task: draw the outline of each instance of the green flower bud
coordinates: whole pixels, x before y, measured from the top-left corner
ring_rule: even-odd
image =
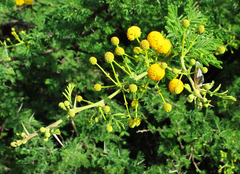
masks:
[[[165,103],[163,106],[164,111],[169,112],[172,110],[172,105],[168,103]]]
[[[208,102],[207,98],[204,97],[202,101],[204,102],[202,103],[204,103]]]
[[[103,107],[103,111],[106,113],[110,112],[110,107],[106,105],[106,106]]]
[[[96,91],[100,91],[101,89],[101,85],[99,84],[95,84],[94,87],[95,92]]]
[[[111,125],[107,125],[106,128],[107,132],[112,132],[113,129]]]
[[[45,135],[46,138],[49,138],[50,136],[50,132],[46,132]]]
[[[188,95],[187,99],[190,104],[194,99],[195,97],[193,94],[189,94],[191,95]]]
[[[64,105],[67,107],[70,106],[70,102],[68,101],[64,101]]]
[[[46,138],[43,139],[43,141],[47,142],[48,140],[47,136]]]
[[[140,47],[134,47],[133,52],[136,54],[140,54],[142,50]]]
[[[209,84],[205,84],[204,87],[206,90],[210,90],[211,89],[211,85]]]
[[[208,72],[208,68],[206,67],[204,67],[200,70],[202,70],[202,73],[206,74]]]
[[[204,32],[205,28],[203,25],[200,25],[197,29],[198,34],[202,34]]]
[[[184,88],[189,92],[191,93],[192,92],[191,88],[189,84],[184,84]]]
[[[21,137],[25,138],[26,136],[26,135],[23,131],[21,134]]]
[[[46,128],[42,127],[40,128],[40,132],[42,132],[42,133],[46,131]]]
[[[194,95],[194,96],[198,97],[199,95],[199,90],[195,89],[193,93]]]
[[[189,64],[190,66],[194,66],[196,64],[196,60],[194,59],[190,59]]]
[[[140,42],[140,47],[144,50],[145,50],[149,49],[150,45],[148,41],[148,40],[145,39]]]
[[[130,92],[135,93],[138,89],[137,85],[133,84],[132,84],[129,86]]]
[[[93,65],[97,64],[97,59],[94,57],[90,57],[89,60],[89,62]]]
[[[182,25],[184,28],[188,28],[190,24],[189,20],[185,19],[182,21]]]
[[[65,106],[63,102],[60,102],[58,106],[61,108],[64,108]]]
[[[164,69],[166,69],[168,66],[166,62],[162,62],[164,63],[161,63],[161,67]]]

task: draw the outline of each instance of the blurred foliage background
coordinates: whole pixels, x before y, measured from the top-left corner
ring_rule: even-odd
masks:
[[[109,133],[105,130],[103,119],[97,124],[88,125],[86,121],[93,112],[88,110],[82,112],[74,120],[77,129],[74,129],[70,121],[61,125],[61,140],[65,143],[65,148],[60,147],[57,141],[53,138],[44,143],[40,137],[31,140],[26,144],[16,148],[11,147],[10,143],[17,138],[16,133],[21,133],[23,130],[21,122],[32,132],[42,126],[48,125],[64,116],[63,112],[58,107],[58,103],[64,100],[62,93],[69,82],[76,84],[75,94],[80,94],[85,98],[93,102],[99,101],[101,95],[112,94],[111,90],[102,91],[98,93],[93,91],[93,84],[98,83],[110,84],[109,80],[96,68],[91,65],[88,60],[91,56],[97,57],[99,64],[108,69],[104,64],[103,58],[105,51],[113,51],[114,47],[109,40],[113,36],[117,36],[126,52],[131,53],[134,46],[127,40],[126,32],[129,27],[135,25],[140,27],[142,31],[141,38],[145,38],[149,32],[155,30],[167,34],[165,16],[169,14],[168,7],[171,3],[178,8],[178,16],[188,14],[184,9],[189,5],[198,5],[198,10],[207,20],[205,27],[213,31],[215,36],[225,43],[228,51],[217,58],[222,61],[223,71],[211,66],[205,78],[206,83],[214,80],[217,84],[221,83],[224,89],[239,100],[240,66],[239,58],[240,54],[240,8],[238,0],[218,0],[200,0],[194,1],[166,0],[162,1],[154,0],[87,0],[83,1],[75,0],[35,0],[32,5],[17,6],[13,0],[0,0],[0,40],[4,43],[9,37],[14,45],[19,42],[10,34],[13,26],[25,43],[9,49],[7,53],[3,46],[0,47],[0,165],[0,173],[143,173],[167,173],[172,172],[181,173],[217,173],[220,166],[232,160],[231,155],[236,153],[236,158],[240,158],[239,127],[239,101],[230,104],[213,97],[214,108],[210,109],[196,110],[192,104],[185,103],[187,95],[171,96],[167,90],[163,91],[164,96],[171,98],[176,106],[170,114],[162,112],[158,99],[152,97],[153,93],[149,92],[149,97],[145,97],[139,110],[147,119],[136,129],[119,130],[114,126],[114,133]],[[111,102],[112,107],[124,112],[123,101],[120,97]],[[222,162],[220,150],[226,151],[230,157]],[[240,169],[238,160],[233,171],[238,173]],[[11,61],[7,61],[7,57],[11,57]],[[20,32],[25,31],[26,35]],[[203,117],[206,122],[202,121]]]

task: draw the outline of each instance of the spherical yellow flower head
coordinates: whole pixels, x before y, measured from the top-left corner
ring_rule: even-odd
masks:
[[[149,48],[150,44],[149,44],[148,40],[145,39],[140,42],[140,47],[144,50],[150,49]]]
[[[134,128],[136,125],[136,121],[135,123],[134,119],[132,119],[128,121],[128,125],[130,128]]]
[[[95,57],[91,57],[90,56],[89,61],[92,65],[95,65],[97,63],[97,59]]]
[[[182,81],[178,79],[174,79],[170,81],[169,85],[169,89],[171,93],[175,94],[179,94],[183,91],[184,87],[184,86]]]
[[[157,64],[153,64],[149,67],[148,71],[148,75],[150,79],[154,81],[158,81],[162,79],[165,75],[165,69],[162,68],[161,65]]]
[[[111,125],[107,125],[106,128],[107,132],[112,132],[113,129]]]
[[[163,41],[162,42],[157,49],[158,52],[164,54],[168,54],[168,52],[169,52],[171,48],[171,44],[169,40],[164,38],[163,37]]]
[[[147,37],[147,39],[151,47],[157,50],[157,49],[161,44],[163,40],[163,37],[161,33],[157,31],[153,31],[149,33]]]
[[[25,4],[29,5],[33,4],[33,0],[25,0]]]
[[[101,85],[99,84],[95,84],[94,87],[95,92],[96,91],[100,91],[101,89]]]
[[[138,118],[134,118],[134,119],[136,126],[139,126],[141,122],[142,121]]]
[[[137,85],[133,84],[132,84],[130,85],[129,86],[130,92],[135,93],[138,89]]]
[[[139,103],[135,100],[134,99],[131,103],[131,106],[134,110],[136,106],[137,108],[139,105]]]
[[[163,106],[163,110],[167,112],[170,112],[172,109],[172,105],[168,103],[165,103]]]
[[[203,25],[200,25],[197,29],[198,34],[202,34],[204,32],[205,28]]]
[[[130,41],[132,41],[137,38],[141,36],[141,29],[137,26],[133,26],[129,28],[127,32],[127,36]]]
[[[82,101],[83,97],[81,95],[77,95],[76,98],[77,101],[80,102]]]
[[[106,113],[110,112],[110,107],[106,105],[106,106],[103,107],[103,111]]]
[[[15,4],[16,2],[16,5],[21,6],[24,4],[24,0],[16,0]]]
[[[8,61],[11,61],[11,58],[9,57],[8,56],[6,60]]]
[[[116,46],[117,45],[119,44],[119,40],[117,36],[116,38],[115,36],[111,38],[111,43]]]
[[[125,54],[125,50],[121,47],[116,47],[115,52],[117,55],[121,56]]]
[[[140,54],[142,50],[140,47],[134,47],[133,52],[136,54]]]
[[[185,19],[182,21],[182,25],[184,28],[188,28],[190,24],[189,20]]]
[[[223,54],[225,51],[225,47],[223,46],[219,46],[217,49],[217,53],[219,54]]]
[[[106,52],[105,55],[105,61],[108,63],[112,63],[114,59],[114,54],[111,52]]]

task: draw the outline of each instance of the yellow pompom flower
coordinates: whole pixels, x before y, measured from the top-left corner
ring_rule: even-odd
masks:
[[[138,89],[137,85],[136,84],[132,84],[130,85],[129,86],[130,92],[135,93]]]
[[[171,93],[175,94],[179,94],[183,91],[184,87],[184,86],[182,81],[178,79],[174,79],[170,81],[169,85],[169,89]]]
[[[25,0],[25,4],[29,5],[33,4],[33,0]]]
[[[131,102],[131,106],[134,110],[136,106],[137,108],[139,105],[138,101],[134,100]]]
[[[114,56],[112,52],[106,52],[105,55],[105,61],[108,63],[112,63],[113,59],[114,61]]]
[[[134,128],[136,125],[136,121],[135,123],[134,119],[132,119],[128,121],[128,125],[130,128]]]
[[[190,24],[189,20],[185,19],[182,21],[182,25],[184,28],[188,28]]]
[[[162,34],[160,32],[156,31],[153,31],[149,33],[147,37],[147,39],[151,47],[157,50],[158,47],[162,44],[163,38]]]
[[[118,45],[119,44],[119,40],[118,37],[115,36],[111,38],[111,43],[114,45]]]
[[[106,105],[106,106],[103,107],[103,111],[106,113],[110,112],[110,107]]]
[[[144,50],[150,49],[149,48],[150,44],[149,44],[148,40],[145,39],[140,42],[140,47]]]
[[[127,36],[130,41],[132,41],[137,38],[141,36],[141,29],[137,26],[134,26],[130,27],[127,31]]]
[[[217,49],[217,53],[219,54],[223,54],[225,51],[225,47],[223,46],[219,46]]]
[[[140,47],[134,47],[133,52],[136,54],[140,54],[142,50]]]
[[[158,52],[163,54],[167,54],[170,50],[171,48],[171,44],[169,40],[164,38],[163,37],[163,41],[162,42],[157,49]]]
[[[153,64],[149,67],[148,71],[148,75],[150,79],[154,81],[158,81],[162,79],[165,75],[165,69],[162,68],[161,65],[157,64]]]
[[[92,65],[95,65],[97,63],[97,59],[95,57],[91,57],[90,56],[89,61]]]
[[[101,85],[99,84],[95,84],[94,87],[95,92],[96,91],[100,91],[101,89]]]
[[[24,4],[24,0],[16,0],[15,4],[16,2],[16,5],[21,6]]]
[[[165,103],[163,106],[164,111],[169,112],[172,110],[172,105],[168,103]]]
[[[121,47],[116,47],[115,52],[117,55],[121,56],[125,54],[125,50]]]

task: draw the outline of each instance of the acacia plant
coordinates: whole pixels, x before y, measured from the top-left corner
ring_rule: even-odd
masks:
[[[172,4],[168,6],[168,14],[165,18],[166,23],[165,28],[167,32],[149,30],[147,34],[143,34],[140,27],[135,25],[127,28],[127,37],[133,46],[131,54],[126,52],[118,37],[114,36],[109,39],[115,48],[106,52],[104,55],[105,65],[100,58],[93,56],[89,57],[89,62],[92,66],[92,69],[95,73],[101,71],[107,79],[107,85],[100,81],[92,87],[96,93],[102,94],[99,101],[91,100],[84,97],[84,94],[75,94],[74,91],[75,84],[69,83],[63,94],[66,99],[58,104],[65,116],[50,124],[41,127],[31,132],[27,129],[26,123],[22,123],[23,131],[17,134],[20,138],[11,142],[11,147],[17,147],[22,146],[35,137],[40,137],[46,144],[53,135],[63,147],[67,146],[61,139],[61,130],[66,120],[70,120],[76,132],[75,122],[79,122],[85,120],[88,125],[83,126],[96,128],[100,125],[105,128],[105,131],[110,134],[116,132],[120,133],[119,137],[126,133],[129,127],[133,129],[147,123],[148,129],[142,130],[138,130],[143,133],[150,131],[153,133],[159,132],[161,140],[166,142],[159,146],[158,152],[159,156],[166,156],[167,160],[167,164],[163,168],[164,162],[160,162],[160,167],[163,171],[180,172],[189,168],[193,164],[197,173],[202,171],[200,164],[210,153],[221,156],[221,160],[225,165],[219,165],[219,172],[232,173],[235,168],[234,162],[239,158],[238,148],[239,144],[235,146],[231,145],[220,147],[211,146],[214,142],[219,140],[223,133],[220,128],[219,120],[215,115],[212,119],[207,115],[207,111],[211,113],[211,107],[214,107],[214,103],[211,103],[213,97],[217,97],[228,103],[234,103],[236,98],[226,93],[229,91],[220,91],[221,84],[215,85],[213,80],[207,83],[204,82],[204,73],[207,77],[208,68],[207,67],[211,65],[220,69],[222,62],[215,56],[224,54],[227,48],[221,40],[215,36],[213,32],[207,27],[208,23],[208,19],[198,10],[198,6],[194,3],[190,3],[185,10],[185,15],[178,16],[178,7]],[[7,59],[2,62],[7,67],[11,59],[8,54],[10,49],[15,48],[28,52],[32,39],[23,31],[18,33],[12,27],[12,34],[18,43],[13,43],[9,38],[5,41],[1,41],[2,47],[5,52]],[[16,0],[16,4],[20,6],[24,4],[32,4],[32,1],[26,1]],[[190,111],[182,111],[185,105],[193,106]],[[118,169],[111,170],[106,167],[103,172],[116,172]],[[172,123],[166,127],[165,123],[168,119]],[[86,162],[83,164],[87,169],[90,165]],[[79,157],[84,161],[89,161],[83,156]],[[161,126],[153,125],[156,120]],[[206,115],[202,114],[201,110],[206,110]],[[87,114],[81,114],[86,111],[89,116],[82,118]],[[167,142],[169,137],[173,142]],[[155,170],[154,166],[148,171]],[[68,158],[63,159],[68,163]],[[87,147],[91,150],[95,147]],[[93,158],[97,154],[91,154]],[[107,91],[105,95],[102,91]],[[150,117],[154,114],[154,119]],[[196,115],[196,119],[191,117]],[[237,137],[233,135],[233,140]],[[235,133],[240,132],[236,129]],[[110,90],[111,94],[107,95]],[[175,103],[176,98],[179,100]],[[156,112],[160,112],[158,116]],[[178,142],[178,145],[173,143]],[[142,35],[146,36],[144,39]],[[186,124],[190,122],[193,124]]]

